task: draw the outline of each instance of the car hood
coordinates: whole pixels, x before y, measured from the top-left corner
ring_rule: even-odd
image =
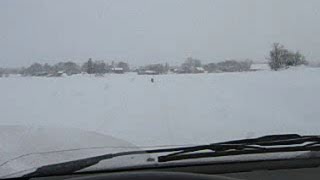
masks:
[[[118,139],[107,135],[75,129],[39,127],[13,126],[0,126],[0,179],[5,178],[9,178],[20,177],[24,175],[35,171],[40,167],[52,164],[56,164],[104,154],[132,151],[141,151],[142,149],[124,140]],[[207,163],[218,163],[266,160],[308,158],[316,158],[320,157],[320,152],[291,152],[287,153],[278,153],[251,155],[244,155],[209,158],[205,158],[173,162],[159,163],[155,160],[149,161],[156,158],[156,154],[143,154],[139,155],[125,156],[104,160],[95,165],[86,168],[78,171],[82,172],[100,170],[106,170],[123,169],[137,167],[159,167],[187,165],[193,165]]]
[[[38,127],[14,126],[0,126],[0,178],[18,177],[31,172],[35,171],[35,169],[42,166],[64,162],[109,153],[138,150],[138,148],[132,144],[122,140],[109,136],[93,132],[84,131],[77,129],[56,128]],[[121,165],[121,162],[113,160],[109,164],[110,166],[115,167]],[[142,162],[148,157],[142,157]],[[130,165],[127,160],[125,164]],[[134,163],[137,163],[137,159],[135,159]]]

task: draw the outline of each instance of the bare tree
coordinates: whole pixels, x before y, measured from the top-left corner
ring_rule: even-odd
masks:
[[[298,51],[294,53],[285,48],[284,47],[284,46],[278,43],[274,43],[272,46],[272,49],[269,54],[269,65],[271,69],[276,70],[277,70],[288,67],[289,66],[295,66],[304,64],[308,64],[308,63],[303,55]]]
[[[93,74],[94,72],[93,62],[91,58],[89,58],[89,60],[82,65],[82,70],[83,72],[87,72],[89,74]]]
[[[36,76],[40,76],[43,72],[43,66],[39,63],[34,63],[31,65],[27,68],[26,68],[24,73],[27,75]]]
[[[201,65],[202,65],[200,60],[192,58],[193,57],[190,57],[186,59],[186,60],[181,66],[182,71],[184,71],[186,73],[193,73],[196,69],[197,67],[201,67]]]
[[[122,68],[124,72],[129,72],[130,70],[129,64],[124,62],[122,62],[120,61],[117,65],[118,68]]]

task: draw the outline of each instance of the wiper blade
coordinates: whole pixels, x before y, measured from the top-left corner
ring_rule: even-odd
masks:
[[[53,164],[48,165],[37,168],[34,172],[23,175],[22,177],[32,178],[33,177],[44,177],[52,175],[66,175],[71,174],[82,169],[92,166],[99,163],[101,161],[118,157],[132,155],[139,155],[146,154],[161,153],[179,151],[184,149],[182,148],[168,148],[164,149],[146,150],[137,151],[133,151],[114,153],[107,154],[80,159],[61,163]]]
[[[307,151],[320,151],[320,136],[303,136],[296,134],[285,134],[283,135],[273,135],[260,137],[258,138],[230,141],[205,145],[185,148],[180,151],[170,154],[158,157],[158,162],[165,162],[181,160],[189,159],[210,157],[229,156],[235,155],[254,154],[281,152]],[[211,152],[199,152],[208,150]]]
[[[108,154],[80,159],[66,162],[43,166],[38,168],[33,172],[25,175],[22,177],[43,177],[53,175],[67,175],[99,163],[100,161],[122,156],[147,154],[162,153],[173,153],[171,154],[158,157],[158,162],[164,162],[187,159],[207,157],[213,157],[246,154],[252,154],[274,152],[284,152],[308,150],[320,151],[320,146],[316,146],[320,144],[320,136],[302,136],[294,134],[287,134],[285,135],[278,135],[266,136],[258,138],[230,141],[206,145],[183,147],[160,149],[150,150],[132,151]],[[303,146],[287,147],[273,147],[271,146],[296,145],[300,145],[304,143],[309,143]],[[209,150],[212,152],[198,152],[203,150]]]
[[[110,159],[117,157],[129,155],[133,155],[146,154],[150,152],[146,151],[129,151],[127,152],[113,153],[97,156],[80,159],[66,162],[48,165],[37,168],[34,172],[23,175],[22,177],[43,177],[53,175],[64,175],[73,173],[80,170],[91,166],[99,163],[100,161]],[[163,150],[155,150],[150,153],[156,153],[157,151],[161,152]]]
[[[62,175],[75,172],[77,171],[96,164],[105,159],[110,159],[114,157],[114,155],[112,154],[107,154],[95,157],[85,158],[77,160],[54,164],[43,166],[37,169],[33,172],[22,176],[23,177],[43,177],[53,175]]]

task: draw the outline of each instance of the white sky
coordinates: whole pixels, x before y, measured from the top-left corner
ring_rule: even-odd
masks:
[[[239,59],[249,58],[255,60],[264,60],[273,42],[280,42],[290,49],[295,50],[301,50],[310,61],[320,61],[320,0],[315,0],[0,0],[0,66],[21,66],[28,65],[33,62],[54,63],[59,61],[72,60],[81,63],[90,57],[107,61],[116,60],[123,60],[128,62],[132,65],[160,62],[180,63],[188,56],[199,58],[206,62],[214,62],[232,58]]]

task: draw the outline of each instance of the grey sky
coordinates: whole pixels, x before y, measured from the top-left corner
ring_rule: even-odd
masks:
[[[82,62],[88,58],[101,59],[108,61],[115,60],[123,60],[135,65],[158,62],[180,63],[188,56],[196,57],[208,62],[234,58],[239,59],[249,58],[255,60],[264,60],[273,42],[280,42],[290,49],[300,50],[312,61],[320,60],[320,0],[314,0],[0,0],[0,66],[17,66],[28,65],[33,62],[44,62],[53,63],[58,61],[71,60]]]

